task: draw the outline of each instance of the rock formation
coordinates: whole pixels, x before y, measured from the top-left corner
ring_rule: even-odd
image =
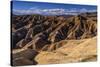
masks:
[[[37,63],[34,62],[32,62],[36,60],[31,60],[36,58],[33,56],[37,56],[38,53],[42,58],[41,54],[42,56],[41,52],[44,51],[50,55],[52,55],[53,53],[51,52],[55,51],[55,52],[60,49],[61,49],[65,46],[68,46],[72,48],[74,50],[78,48],[80,49],[80,50],[76,50],[76,52],[71,52],[72,51],[71,49],[66,47],[66,49],[65,48],[64,49],[66,52],[61,55],[62,56],[64,54],[68,55],[68,56],[66,60],[68,59],[71,60],[68,54],[70,53],[70,55],[74,53],[77,53],[77,51],[81,51],[81,46],[82,45],[84,49],[86,44],[83,44],[88,39],[92,39],[97,36],[97,14],[95,13],[83,13],[79,15],[69,16],[53,16],[35,15],[12,15],[12,30],[11,28],[12,34],[12,51],[12,59],[14,64],[12,65],[22,65],[26,64],[27,65],[34,64],[38,64],[38,63],[42,64],[40,61],[42,61],[46,59],[41,60],[41,58],[37,59]],[[55,60],[50,61],[50,63],[56,63],[57,59]],[[96,45],[96,41],[94,41],[93,45]],[[68,61],[71,62],[78,61],[76,60],[72,60],[73,61]],[[76,41],[71,43],[71,40]],[[43,63],[43,64],[48,63],[49,63],[49,59],[48,62]],[[16,53],[13,53],[14,50],[15,51],[16,49]],[[26,50],[24,52],[20,51],[22,50]],[[88,46],[92,47],[92,44]],[[60,54],[58,54],[54,56],[58,57],[56,56]],[[63,62],[68,62],[64,60]],[[66,44],[66,43],[70,43],[67,45]],[[85,60],[82,57],[83,61]],[[89,44],[90,44],[90,40],[89,40]],[[76,45],[72,45],[72,43],[74,44]],[[96,54],[92,54],[95,55],[96,57]],[[87,49],[88,47],[86,45]],[[97,47],[93,48],[96,49],[96,48]],[[47,56],[46,56],[47,58],[49,57]],[[78,43],[80,44],[75,44]],[[20,60],[15,60],[18,59]],[[90,54],[89,56],[91,56]],[[53,59],[52,57],[51,59]],[[88,49],[87,50],[88,52]],[[50,54],[49,53],[50,51]],[[94,59],[94,56],[93,57]],[[23,63],[20,63],[21,62]]]

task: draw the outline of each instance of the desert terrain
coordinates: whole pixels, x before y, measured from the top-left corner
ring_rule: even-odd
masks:
[[[96,12],[92,12],[90,13],[82,13],[78,15],[61,15],[49,16],[36,14],[28,15],[13,15],[12,13],[11,19],[12,17],[11,22],[12,22],[11,25],[12,26],[11,31],[12,40],[11,45],[11,61],[13,66],[31,65],[46,64],[54,64],[79,62],[85,62],[96,61],[97,59],[97,14]]]

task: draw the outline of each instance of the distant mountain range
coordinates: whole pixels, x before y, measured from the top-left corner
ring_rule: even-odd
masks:
[[[60,8],[52,9],[34,9],[30,8],[32,9],[23,10],[19,10],[13,9],[12,12],[14,15],[28,15],[35,14],[48,15],[76,15],[81,13],[92,12],[98,12],[95,10],[89,10],[84,8],[80,9],[73,8],[71,9],[64,9]]]

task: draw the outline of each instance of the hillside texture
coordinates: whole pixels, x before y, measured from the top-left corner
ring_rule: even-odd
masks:
[[[78,62],[92,61],[96,61],[97,53],[96,47],[97,31],[97,14],[95,13],[84,13],[79,15],[73,16],[51,16],[33,15],[19,15],[21,16],[16,15],[12,15],[12,30],[11,28],[12,34],[12,54],[12,65],[16,66],[21,65],[28,65],[45,64],[50,64],[61,63]]]

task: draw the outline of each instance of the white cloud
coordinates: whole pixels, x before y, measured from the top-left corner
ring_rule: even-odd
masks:
[[[88,12],[88,10],[84,8],[83,8],[79,11],[82,12]]]
[[[38,7],[32,7],[29,9],[33,10],[34,9],[38,9]]]

